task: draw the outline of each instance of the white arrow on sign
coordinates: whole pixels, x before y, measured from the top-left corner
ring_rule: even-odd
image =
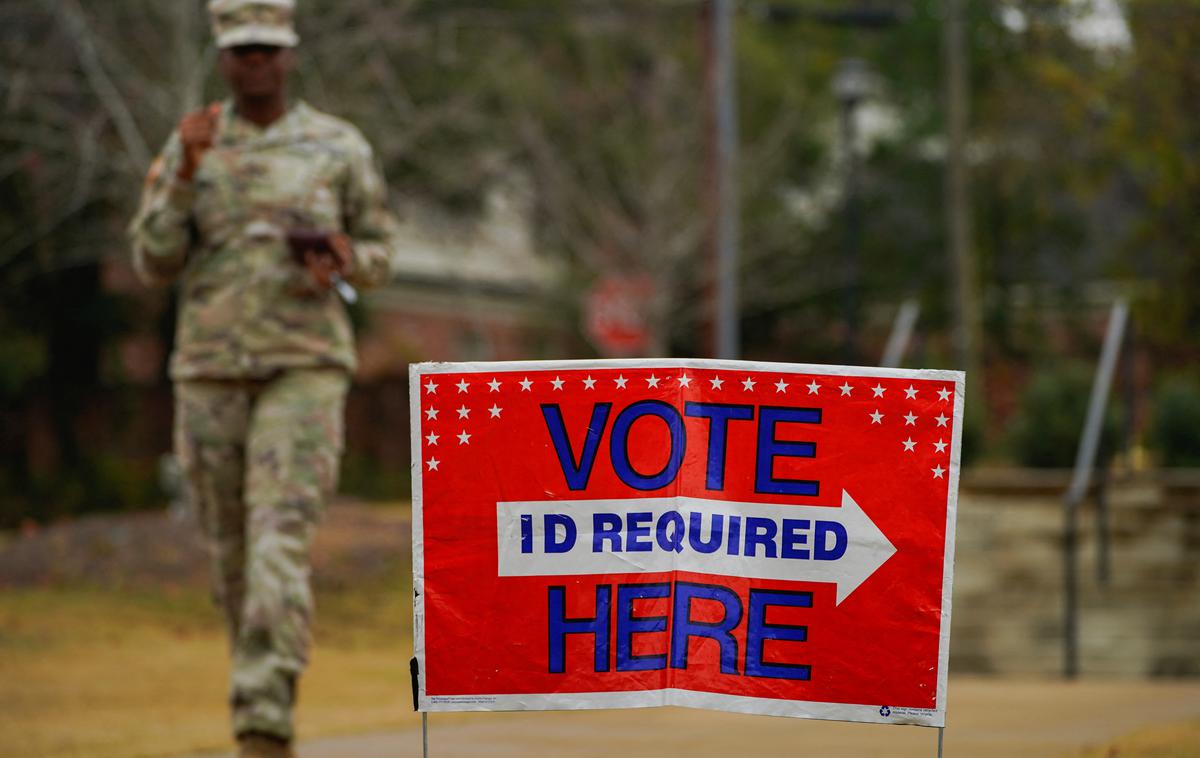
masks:
[[[897,550],[848,492],[843,490],[840,507],[749,503],[687,497],[555,501],[497,502],[498,572],[500,576],[553,576],[683,571],[728,576],[837,584],[836,603],[840,604],[883,565]],[[836,530],[818,527],[818,522],[840,525],[846,534],[845,551],[833,560],[818,560],[815,539],[820,534],[827,552],[837,546]],[[747,543],[750,524],[756,524],[757,544]],[[718,519],[723,531],[715,549],[713,529]],[[737,517],[739,536],[733,543],[731,517]],[[793,552],[805,557],[783,557],[785,539]]]

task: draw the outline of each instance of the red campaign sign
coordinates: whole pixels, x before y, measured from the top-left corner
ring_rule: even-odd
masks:
[[[419,707],[424,711],[554,709],[676,705],[787,716],[935,726],[944,725],[953,549],[964,383],[961,372],[694,360],[624,360],[620,361],[421,364],[410,368],[414,475],[414,644],[420,668]]]

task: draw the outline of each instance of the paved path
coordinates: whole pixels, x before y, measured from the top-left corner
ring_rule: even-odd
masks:
[[[933,758],[936,754],[937,730],[914,727],[895,727],[750,716],[675,708],[636,710],[487,714],[432,714],[430,756],[479,756],[487,758],[546,756],[570,758],[662,756],[710,757],[811,755],[831,758],[873,756]],[[1058,758],[1147,726],[1200,718],[1200,681],[1162,682],[1132,681],[1077,682],[1023,681],[955,677],[951,682],[945,746],[946,758]],[[413,727],[395,732],[309,741],[299,746],[299,758],[398,758],[421,756],[419,721]]]

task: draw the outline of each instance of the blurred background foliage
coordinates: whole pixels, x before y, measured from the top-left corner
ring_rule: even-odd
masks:
[[[532,191],[538,251],[565,264],[555,311],[577,321],[581,288],[609,272],[637,272],[656,282],[654,354],[708,354],[707,140],[703,3],[683,0],[301,0],[298,95],[359,125],[377,148],[396,197],[421,199],[466,220],[480,213],[487,191],[516,183]],[[968,7],[973,245],[980,286],[985,376],[971,382],[990,402],[971,429],[972,456],[1038,465],[1069,464],[1074,444],[1043,454],[1045,409],[1067,414],[1066,399],[1086,398],[1085,370],[1029,381],[1033,369],[1066,357],[1093,362],[1100,346],[1096,315],[1117,292],[1133,297],[1138,346],[1152,367],[1193,368],[1200,353],[1200,123],[1200,4],[1187,0],[970,0]],[[145,433],[144,421],[125,417],[126,428],[88,424],[95,407],[118,408],[135,389],[108,366],[120,337],[148,316],[143,297],[105,286],[103,260],[127,254],[124,234],[148,163],[183,112],[222,95],[202,2],[48,0],[0,5],[0,450],[0,524],[122,504],[133,508],[156,500],[146,465],[122,462],[117,441]],[[940,1],[886,3],[844,0],[783,0],[740,4],[736,40],[741,141],[742,330],[746,358],[845,362],[847,287],[858,287],[865,334],[857,361],[874,364],[898,304],[912,297],[921,305],[921,323],[906,365],[951,367],[951,286],[943,220],[945,154]],[[846,57],[864,59],[873,73],[871,93],[859,110],[859,277],[847,281],[844,163],[832,77]],[[1167,464],[1196,464],[1194,425],[1195,375],[1163,386],[1154,423],[1136,429]],[[847,6],[898,9],[898,24],[876,29],[829,22]],[[1122,28],[1101,38],[1086,33],[1098,7],[1118,10]],[[348,480],[370,482],[371,462],[355,461]],[[170,308],[165,306],[157,331],[170,340]]]
[[[1161,452],[1162,462],[1168,466],[1200,467],[1200,381],[1195,374],[1185,375],[1180,374],[1169,377],[1161,383],[1156,398],[1151,435],[1155,448]]]
[[[1038,369],[1020,397],[1018,408],[1009,423],[1007,440],[1009,453],[1017,464],[1038,468],[1067,468],[1073,466],[1086,413],[1093,373],[1091,365],[1071,362],[1046,366]],[[1118,410],[1111,405],[1102,423],[1098,453],[1102,465],[1113,456],[1120,441],[1122,419]]]

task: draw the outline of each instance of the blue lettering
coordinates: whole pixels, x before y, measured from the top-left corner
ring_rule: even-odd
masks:
[[[727,674],[737,674],[738,645],[731,631],[741,622],[743,611],[740,599],[736,593],[724,586],[682,582],[676,582],[672,614],[673,618],[670,648],[671,668],[686,669],[688,665],[688,643],[690,637],[698,637],[717,641],[720,651],[720,672]],[[692,619],[691,610],[693,598],[719,602],[723,607],[723,618],[715,623],[696,621]]]
[[[723,534],[723,527],[724,517],[719,514],[713,514],[709,541],[705,542],[700,539],[702,524],[702,514],[697,512],[691,512],[689,519],[688,541],[691,546],[696,552],[707,554],[715,552],[719,549]]]
[[[745,672],[749,676],[808,681],[811,677],[811,666],[786,663],[769,663],[764,660],[765,641],[774,640],[801,642],[807,641],[807,627],[799,625],[773,624],[766,623],[766,613],[769,606],[812,608],[812,593],[751,589],[749,596]]]
[[[799,546],[806,544],[808,535],[806,533],[811,527],[810,521],[806,519],[783,519],[781,555],[785,559],[809,559],[810,551]]]
[[[522,514],[520,517],[520,549],[523,554],[530,554],[533,550],[533,525],[532,527],[533,518],[531,514]]]
[[[544,550],[546,554],[568,552],[574,547],[577,536],[577,528],[573,519],[569,516],[561,514],[545,514],[544,519]],[[559,526],[563,529],[562,540],[559,539]]]
[[[666,551],[682,552],[683,548],[685,525],[682,515],[674,511],[667,511],[657,520],[656,539],[659,547]],[[668,527],[673,525],[675,529],[668,531]]]
[[[598,403],[594,407],[587,429],[584,443],[578,462],[576,462],[565,428],[565,424],[559,404],[542,404],[541,409],[565,479],[570,490],[582,490],[586,488],[611,407],[611,403]]]
[[[723,490],[729,420],[752,420],[754,415],[753,406],[710,403],[688,402],[685,405],[685,415],[689,417],[709,418],[709,437],[706,476],[706,488],[710,490]]]
[[[774,476],[774,461],[776,457],[815,458],[815,443],[783,441],[776,438],[776,425],[781,422],[821,424],[822,413],[821,409],[805,408],[763,407],[760,411],[758,430],[758,444],[756,456],[756,493],[814,496],[819,494],[819,482],[814,480],[779,479]]]
[[[626,515],[627,523],[626,549],[631,552],[648,552],[652,550],[652,544],[649,540],[650,524],[653,518],[653,514],[649,512],[632,512]]]
[[[758,517],[746,517],[746,536],[744,548],[744,555],[750,557],[756,557],[756,546],[760,545],[764,546],[764,558],[776,558],[777,554],[775,540],[777,533],[777,524],[773,519]]]
[[[565,639],[567,634],[592,634],[594,639],[594,672],[609,671],[609,652],[611,585],[597,585],[595,589],[596,616],[592,618],[565,618],[565,586],[552,586],[548,588],[548,667],[550,673],[563,673],[565,669]]]
[[[621,552],[621,532],[622,522],[620,516],[610,513],[594,513],[593,518],[593,552],[603,552],[602,541],[609,540],[612,552]]]
[[[626,485],[639,490],[656,490],[670,484],[675,478],[683,461],[686,450],[686,437],[682,417],[673,406],[659,400],[644,400],[632,404],[623,410],[615,420],[610,439],[610,450],[613,467],[618,476]],[[646,476],[634,470],[629,460],[628,439],[632,423],[645,416],[654,416],[663,420],[667,425],[670,435],[670,448],[667,461],[661,471]]]
[[[826,521],[817,521],[814,538],[814,560],[830,561],[839,559],[845,554],[848,543],[846,528],[838,522]],[[829,546],[827,537],[832,535],[834,539],[834,544]]]
[[[729,555],[738,555],[740,546],[741,524],[741,517],[732,515],[729,518],[729,534],[726,553]]]
[[[811,665],[766,660],[767,642],[807,642],[808,625],[771,623],[767,619],[771,608],[813,608],[813,593],[751,588],[745,614],[739,594],[726,586],[686,582],[660,582],[617,586],[615,634],[610,646],[615,647],[616,672],[663,670],[668,664],[675,669],[687,669],[692,638],[716,642],[722,674],[739,675],[738,664],[746,676],[807,681],[812,677]],[[551,673],[564,673],[566,666],[566,636],[573,634],[591,634],[594,642],[593,669],[597,672],[609,671],[612,585],[606,584],[595,586],[595,617],[567,618],[564,586],[548,587],[548,666]],[[637,655],[633,654],[635,634],[667,633],[666,651]],[[669,601],[670,615],[638,616],[635,612],[638,600],[661,601],[671,598],[673,588],[675,597]],[[694,601],[720,605],[720,614],[716,621],[700,621],[694,613]],[[745,618],[746,649],[744,659],[739,659],[739,644],[734,632]]]
[[[632,638],[634,634],[644,633],[663,632],[667,629],[667,616],[633,617],[633,601],[639,599],[657,599],[669,597],[671,590],[670,582],[637,585],[619,585],[617,591],[616,656],[615,670],[622,671],[660,670],[666,667],[667,654],[633,655],[632,650]]]

